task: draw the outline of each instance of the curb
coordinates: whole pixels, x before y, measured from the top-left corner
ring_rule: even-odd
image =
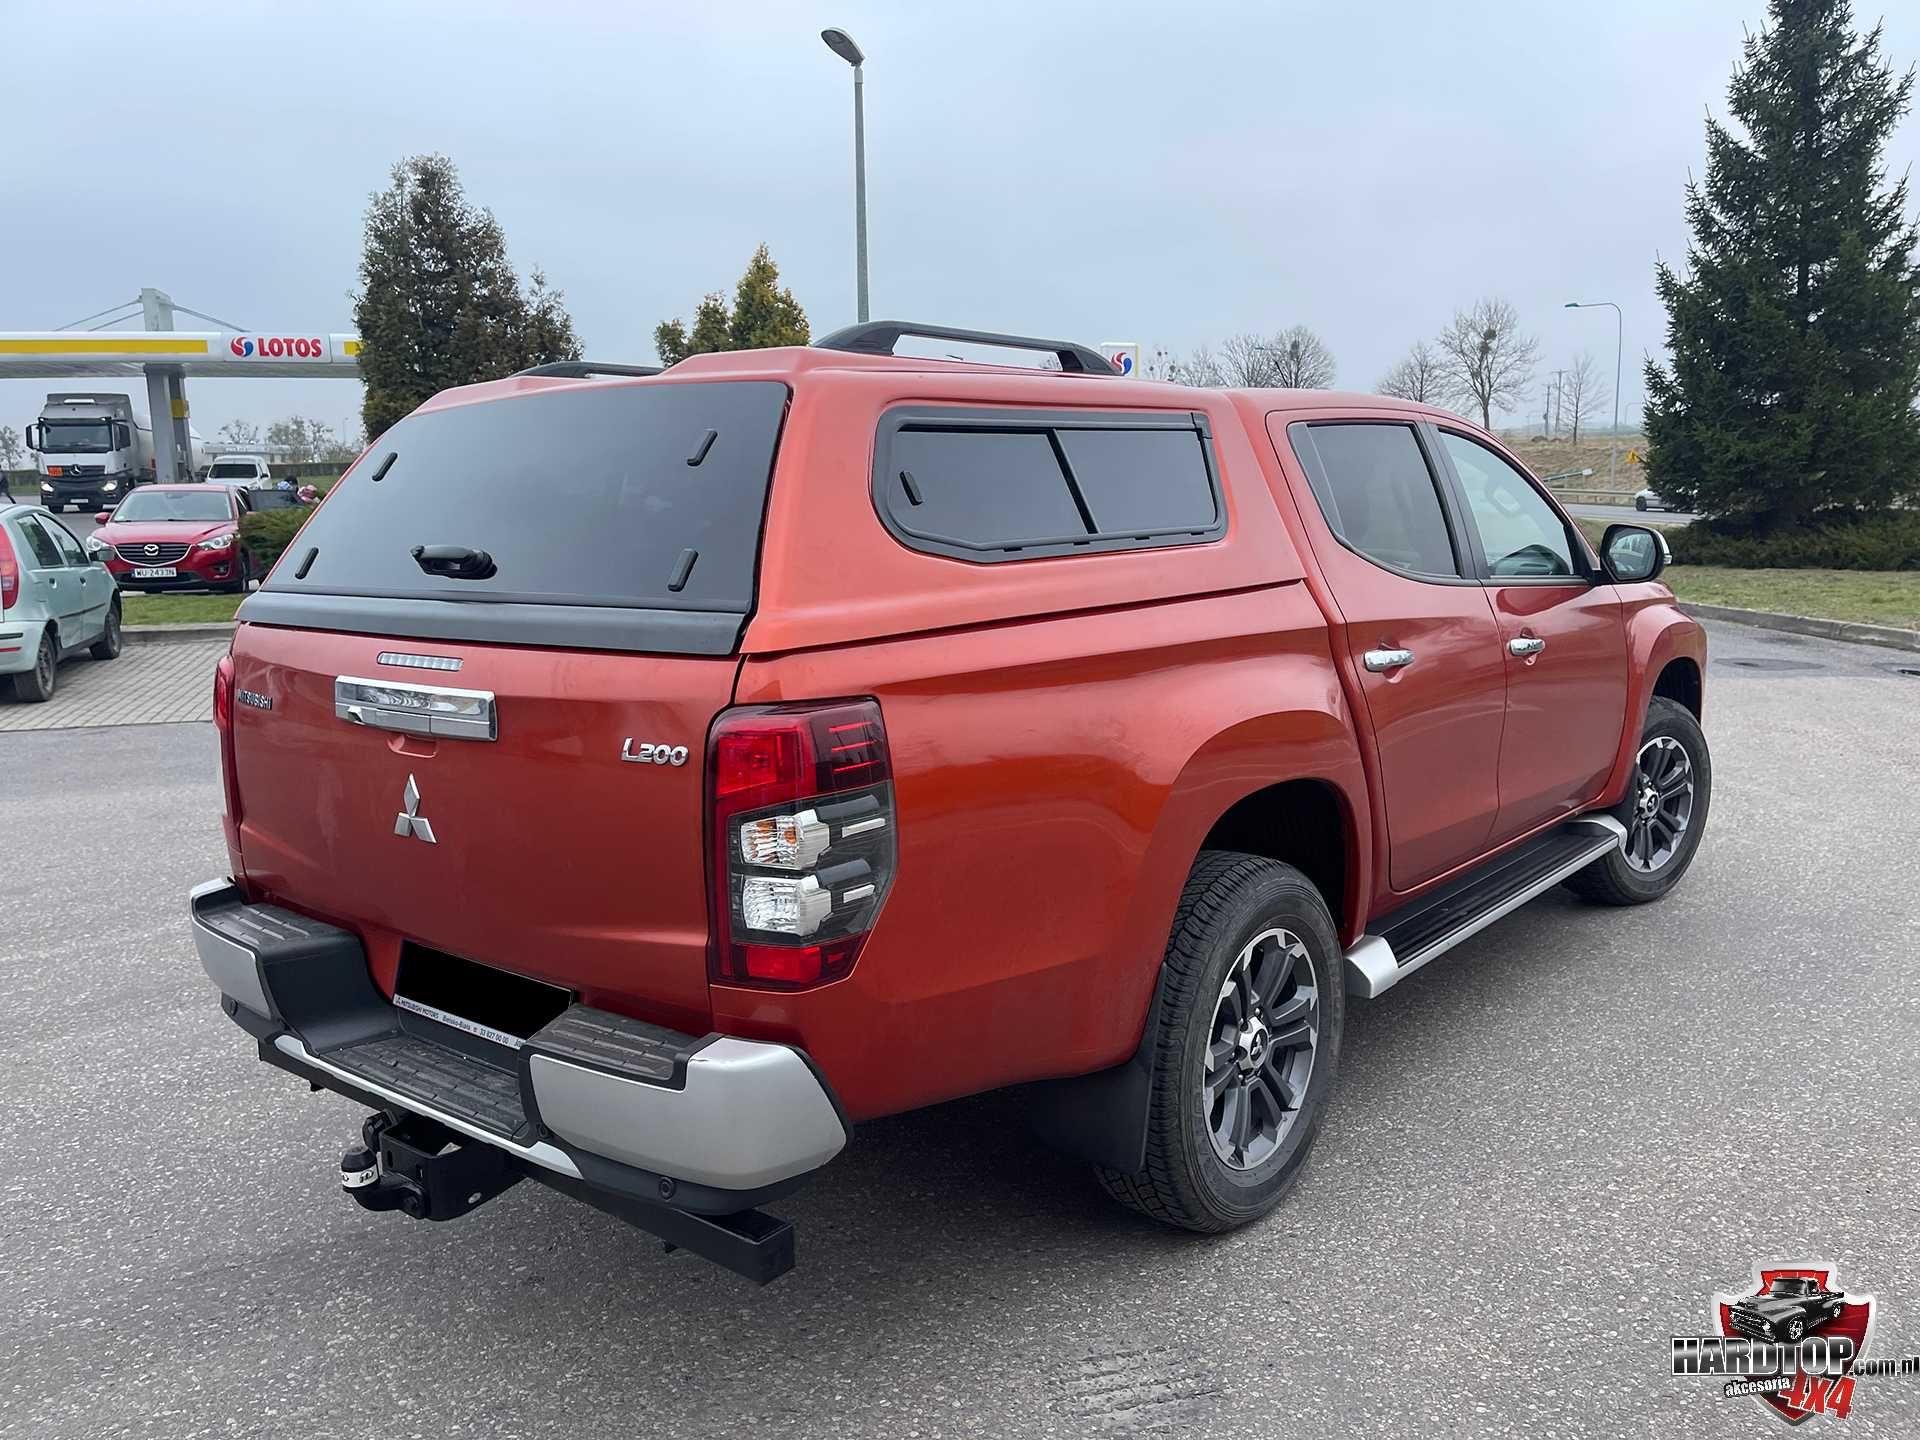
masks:
[[[166,643],[195,641],[232,634],[236,627],[235,622],[209,622],[123,625],[123,634],[130,639],[137,639],[143,643]]]
[[[1920,652],[1920,631],[1888,626],[1797,616],[1788,614],[1680,601],[1681,608],[1695,618],[1713,620],[1854,643]]]

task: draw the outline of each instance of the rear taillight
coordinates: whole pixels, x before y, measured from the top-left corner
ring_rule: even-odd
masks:
[[[213,718],[219,738],[224,792],[228,822],[236,828],[241,820],[240,799],[234,753],[233,716],[235,668],[232,655],[221,656],[214,673]]]
[[[0,527],[0,611],[4,611],[17,603],[20,589],[20,570],[10,536],[5,528]]]
[[[727,712],[716,722],[709,750],[713,935],[709,966],[715,982],[792,989],[838,979],[850,971],[891,885],[896,855],[891,765],[878,703],[864,700],[829,704],[752,707]]]

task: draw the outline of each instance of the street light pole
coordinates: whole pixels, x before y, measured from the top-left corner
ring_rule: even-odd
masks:
[[[856,216],[856,260],[857,320],[865,323],[869,318],[863,84],[863,51],[843,29],[829,28],[821,32],[823,40],[831,50],[850,65],[853,71]]]
[[[1611,486],[1615,477],[1615,464],[1617,453],[1622,355],[1623,351],[1623,317],[1620,307],[1613,302],[1566,302],[1565,308],[1613,308],[1616,313],[1616,377],[1613,400],[1614,404],[1612,444],[1610,448],[1609,481]]]

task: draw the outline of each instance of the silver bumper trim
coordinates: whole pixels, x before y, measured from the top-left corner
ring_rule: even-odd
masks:
[[[790,1047],[723,1037],[702,1046],[687,1062],[684,1087],[678,1090],[624,1078],[536,1052],[529,1061],[529,1072],[541,1122],[558,1137],[582,1149],[654,1172],[729,1190],[754,1190],[816,1169],[843,1150],[848,1136],[838,1114],[807,1062]]]
[[[436,1121],[470,1138],[481,1141],[549,1170],[574,1179],[582,1179],[580,1171],[564,1151],[544,1142],[522,1146],[418,1100],[387,1088],[358,1074],[339,1068],[316,1056],[295,1036],[283,1033],[273,1040],[275,1047],[293,1059],[340,1079],[357,1089],[377,1096],[408,1112]]]
[[[272,1009],[260,979],[257,963],[251,952],[214,931],[200,919],[197,902],[205,896],[231,887],[232,881],[223,879],[201,883],[191,889],[189,899],[190,922],[196,949],[204,969],[219,990],[264,1018],[272,1018]]]

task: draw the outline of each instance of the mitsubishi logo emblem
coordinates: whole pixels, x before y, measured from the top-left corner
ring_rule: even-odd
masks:
[[[396,817],[394,832],[396,836],[416,838],[430,844],[437,843],[430,820],[417,814],[421,800],[419,788],[413,775],[409,774],[403,792],[403,808]]]

